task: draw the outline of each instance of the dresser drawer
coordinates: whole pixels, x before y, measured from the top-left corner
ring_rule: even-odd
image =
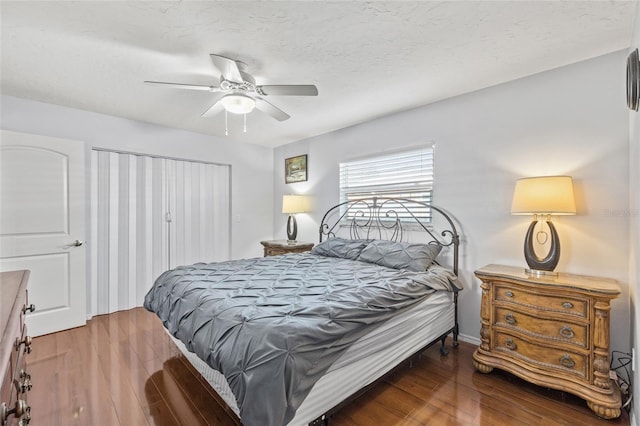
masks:
[[[509,309],[505,307],[495,307],[494,325],[513,329],[528,335],[547,340],[573,344],[581,348],[588,348],[590,343],[588,340],[588,329],[586,325],[580,324],[576,324],[560,320],[542,319],[514,309]]]
[[[522,288],[510,286],[502,284],[495,284],[495,300],[501,302],[512,303],[516,305],[524,306],[534,308],[538,310],[568,314],[583,318],[588,318],[588,300],[576,297],[557,296],[535,292],[530,292]]]
[[[292,253],[300,253],[309,251],[313,248],[314,244],[312,243],[298,242],[294,242],[290,243],[285,240],[274,240],[272,241],[263,241],[259,242],[264,246],[264,256],[274,256],[287,254]]]
[[[560,349],[553,348],[545,345],[539,345],[534,342],[524,340],[516,336],[510,334],[497,331],[493,339],[494,345],[493,350],[505,353],[511,356],[516,357],[529,364],[530,366],[544,370],[553,369],[574,375],[582,379],[587,379],[587,372],[588,358],[586,355]]]
[[[16,356],[12,354],[9,364],[6,365],[4,369],[7,373],[2,377],[2,381],[0,384],[0,403],[5,403],[11,407],[16,399],[16,390],[14,384],[14,374],[16,362],[15,360]],[[2,424],[0,421],[0,425]]]
[[[265,247],[265,256],[273,256],[286,254],[291,253],[300,253],[305,252],[311,250],[307,247],[289,247],[285,248],[276,246],[274,247]]]
[[[34,307],[29,306],[27,300],[27,280],[29,275],[29,271],[0,272],[0,288],[3,297],[0,301],[0,318],[2,335],[0,349],[0,423],[4,426],[26,425],[30,418],[30,408],[27,401],[27,394],[31,387],[30,377],[26,371],[25,357],[31,350],[31,339],[27,334],[27,329],[24,316],[27,311],[33,311]]]

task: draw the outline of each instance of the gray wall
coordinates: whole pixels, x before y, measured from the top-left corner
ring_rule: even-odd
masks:
[[[510,215],[512,192],[517,178],[538,175],[565,174],[574,176],[578,215],[554,218],[561,238],[562,255],[558,270],[562,271],[615,278],[620,281],[623,293],[613,304],[612,321],[612,348],[629,351],[629,295],[628,291],[629,235],[627,212],[629,203],[629,117],[624,104],[624,67],[626,52],[619,52],[535,75],[280,147],[274,150],[274,229],[276,238],[284,238],[286,216],[281,213],[282,194],[301,193],[312,195],[316,208],[312,213],[298,215],[299,240],[317,241],[317,230],[323,211],[338,202],[338,164],[342,161],[433,141],[435,145],[435,186],[434,203],[450,211],[458,222],[463,238],[461,253],[461,275],[466,287],[460,298],[461,333],[472,341],[479,337],[480,284],[473,276],[474,270],[487,263],[525,266],[522,251],[524,237],[530,218]],[[305,153],[309,155],[309,178],[308,182],[285,185],[283,176],[284,158]]]
[[[232,213],[232,229],[231,258],[238,258],[262,256],[262,247],[258,241],[271,237],[273,220],[272,149],[252,144],[240,144],[222,138],[181,130],[80,110],[7,96],[1,96],[1,129],[84,141],[88,150],[94,147],[194,160],[198,160],[228,164],[232,166],[232,189],[231,193]]]

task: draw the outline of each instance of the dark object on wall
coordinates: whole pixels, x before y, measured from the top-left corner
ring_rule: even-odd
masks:
[[[307,181],[307,154],[302,155],[285,159],[285,184]]]
[[[640,102],[640,63],[638,49],[634,49],[628,57],[627,62],[627,101],[628,107],[632,110],[638,111]]]

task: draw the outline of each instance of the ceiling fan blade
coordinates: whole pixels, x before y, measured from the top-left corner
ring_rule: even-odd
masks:
[[[279,121],[285,121],[291,117],[286,113],[280,109],[265,100],[261,98],[256,96],[254,98],[256,103],[255,107],[259,110],[266,113],[274,118]]]
[[[202,114],[202,117],[209,117],[221,111],[223,108],[222,104],[219,102],[225,95],[225,93],[217,93],[213,98],[213,102],[209,108]]]
[[[256,88],[264,95],[294,96],[318,96],[318,91],[316,85],[263,85]]]
[[[244,82],[243,78],[241,74],[238,66],[235,60],[223,56],[212,54],[210,55],[215,67],[219,69],[223,77],[228,80],[241,83]]]
[[[220,90],[218,87],[214,86],[197,85],[189,84],[174,83],[154,81],[144,81],[144,83],[155,85],[171,88],[187,89],[192,90],[199,90],[204,91],[215,92]]]

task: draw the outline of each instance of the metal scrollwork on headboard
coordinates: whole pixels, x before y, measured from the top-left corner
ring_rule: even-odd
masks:
[[[453,270],[457,275],[458,267],[458,251],[460,239],[453,221],[448,214],[441,209],[433,205],[409,199],[399,198],[374,197],[349,201],[338,204],[329,209],[323,217],[319,230],[319,241],[323,242],[323,238],[334,238],[339,227],[347,227],[350,239],[384,239],[394,241],[402,241],[407,230],[416,230],[427,233],[428,237],[425,243],[432,244],[438,244],[445,247],[451,246],[453,250]],[[432,224],[437,217],[440,225],[440,219],[444,219],[443,225],[444,229],[438,232],[434,229]],[[415,215],[416,210],[423,211],[424,215]]]

